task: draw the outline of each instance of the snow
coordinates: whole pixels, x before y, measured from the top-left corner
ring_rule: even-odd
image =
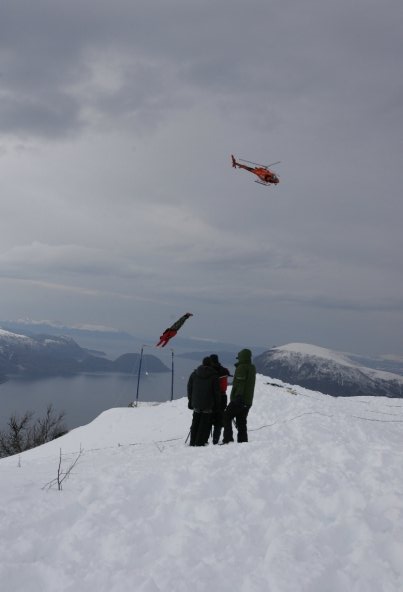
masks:
[[[353,367],[357,366],[351,362],[346,355],[339,352],[318,346],[304,343],[291,343],[286,345],[273,348],[276,351],[281,352],[282,355],[286,355],[289,353],[312,356],[331,361],[338,364]]]
[[[394,381],[403,385],[403,376],[387,371],[370,368],[356,363],[349,359],[349,354],[327,349],[322,347],[304,343],[291,343],[286,345],[273,348],[266,353],[272,354],[274,352],[273,358],[286,360],[290,368],[294,367],[297,372],[301,363],[312,358],[318,369],[325,366],[328,373],[333,367],[333,372],[337,374],[340,378],[342,369],[339,367],[342,366],[348,372],[354,370],[374,380],[378,379],[386,381]],[[359,376],[355,379],[359,382]]]
[[[55,328],[60,329],[75,329],[85,331],[95,331],[111,333],[119,333],[119,330],[112,327],[96,324],[75,324],[67,325],[63,323],[55,321],[43,319],[41,320],[37,320],[25,318],[19,318],[15,321],[7,321],[7,323],[17,323],[21,325],[33,325],[31,326],[40,325],[44,325]]]
[[[296,386],[291,387],[259,375],[249,422],[250,443],[190,448],[184,444],[192,418],[185,399],[162,404],[108,410],[92,422],[46,445],[0,461],[0,578],[12,592],[127,592],[208,592],[401,592],[403,588],[403,467],[401,460],[403,416],[403,400],[385,398],[334,398]],[[60,447],[65,471],[83,451],[62,489],[47,486],[57,475]]]
[[[119,333],[119,330],[111,327],[102,325],[86,324],[78,324],[76,325],[72,325],[71,328],[80,329],[78,330],[87,331],[96,331],[110,333]]]
[[[33,345],[33,340],[29,337],[22,335],[10,332],[6,330],[0,328],[0,353],[4,353],[5,346],[7,347],[14,346],[19,345],[17,346],[29,347]]]
[[[32,339],[24,335],[16,334],[0,328],[0,338],[5,340],[9,340],[11,342],[30,342],[33,340]]]
[[[369,376],[374,378],[378,378],[387,381],[394,381],[402,384],[403,386],[403,377],[402,375],[393,373],[388,371],[372,369],[373,368],[366,368],[365,366],[365,373]],[[362,368],[364,367],[360,367],[358,368]]]
[[[390,354],[387,354],[379,356],[380,359],[388,361],[393,361],[403,363],[403,355]]]

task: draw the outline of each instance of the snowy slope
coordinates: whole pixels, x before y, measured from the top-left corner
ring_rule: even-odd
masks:
[[[355,362],[349,354],[336,351],[304,343],[293,343],[282,346],[275,347],[259,355],[254,360],[258,371],[279,378],[283,380],[325,393],[338,396],[362,395],[399,397],[403,396],[403,376],[366,367]]]
[[[184,399],[155,406],[109,410],[94,421],[45,446],[0,461],[0,579],[11,592],[190,592],[401,592],[403,588],[403,466],[401,459],[403,439],[403,401],[385,398],[333,398],[298,387],[288,388],[280,382],[258,375],[254,404],[249,419],[250,443],[198,448],[185,447],[191,416]],[[62,491],[42,487],[56,477],[60,446],[63,452],[63,466],[67,469],[80,449],[84,450]]]
[[[286,345],[273,348],[277,350],[277,352],[286,353],[291,352],[295,353],[308,355],[330,360],[339,363],[347,365],[351,365],[346,355],[342,353],[322,347],[310,344],[302,343],[291,343]]]
[[[10,332],[6,330],[0,328],[0,335],[1,345],[13,345],[17,344],[19,345],[34,346],[34,340],[27,336]]]

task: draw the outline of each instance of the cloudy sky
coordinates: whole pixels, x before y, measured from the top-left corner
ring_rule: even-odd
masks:
[[[267,346],[299,341],[360,353],[402,353],[403,289],[402,259],[403,179],[403,5],[401,0],[248,0],[2,0],[0,7],[0,319],[33,318],[112,326],[152,339],[187,310],[195,314],[184,329],[184,336]],[[230,155],[266,164],[276,161],[281,183],[275,188],[261,187],[248,172],[231,169]]]

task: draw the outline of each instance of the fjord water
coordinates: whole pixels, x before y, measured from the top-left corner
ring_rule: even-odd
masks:
[[[126,407],[132,402],[136,400],[138,379],[137,372],[129,374],[117,373],[89,373],[70,376],[45,377],[36,379],[15,377],[0,385],[0,429],[4,428],[10,415],[15,414],[20,415],[28,411],[34,412],[36,417],[42,416],[50,403],[56,412],[65,412],[64,422],[68,430],[89,423],[103,411],[113,407]],[[158,402],[170,400],[172,375],[170,368],[168,372],[160,373],[142,373],[139,385],[139,401],[154,401]],[[174,376],[173,395],[174,399],[186,396],[187,380],[192,370],[198,365],[198,361],[176,358],[174,366]]]

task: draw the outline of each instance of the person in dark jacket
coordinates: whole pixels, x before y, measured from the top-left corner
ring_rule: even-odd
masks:
[[[193,410],[193,415],[190,433],[190,446],[204,446],[208,440],[211,428],[211,421],[212,413],[218,409],[220,400],[219,380],[217,373],[211,365],[211,359],[206,357],[198,368],[190,375],[187,387],[188,401],[188,407]]]
[[[230,373],[228,369],[222,366],[217,355],[213,353],[210,357],[212,367],[216,370],[219,379],[220,397],[220,402],[219,409],[212,414],[212,423],[213,431],[212,435],[213,439],[213,444],[218,444],[224,424],[224,413],[227,406],[227,394],[226,394]]]
[[[252,352],[248,349],[243,349],[238,353],[236,366],[230,398],[230,402],[228,405],[224,415],[224,426],[223,445],[233,441],[232,420],[235,419],[237,430],[237,440],[239,443],[248,441],[247,426],[247,417],[253,402],[254,391],[256,375],[256,369],[252,362]]]

